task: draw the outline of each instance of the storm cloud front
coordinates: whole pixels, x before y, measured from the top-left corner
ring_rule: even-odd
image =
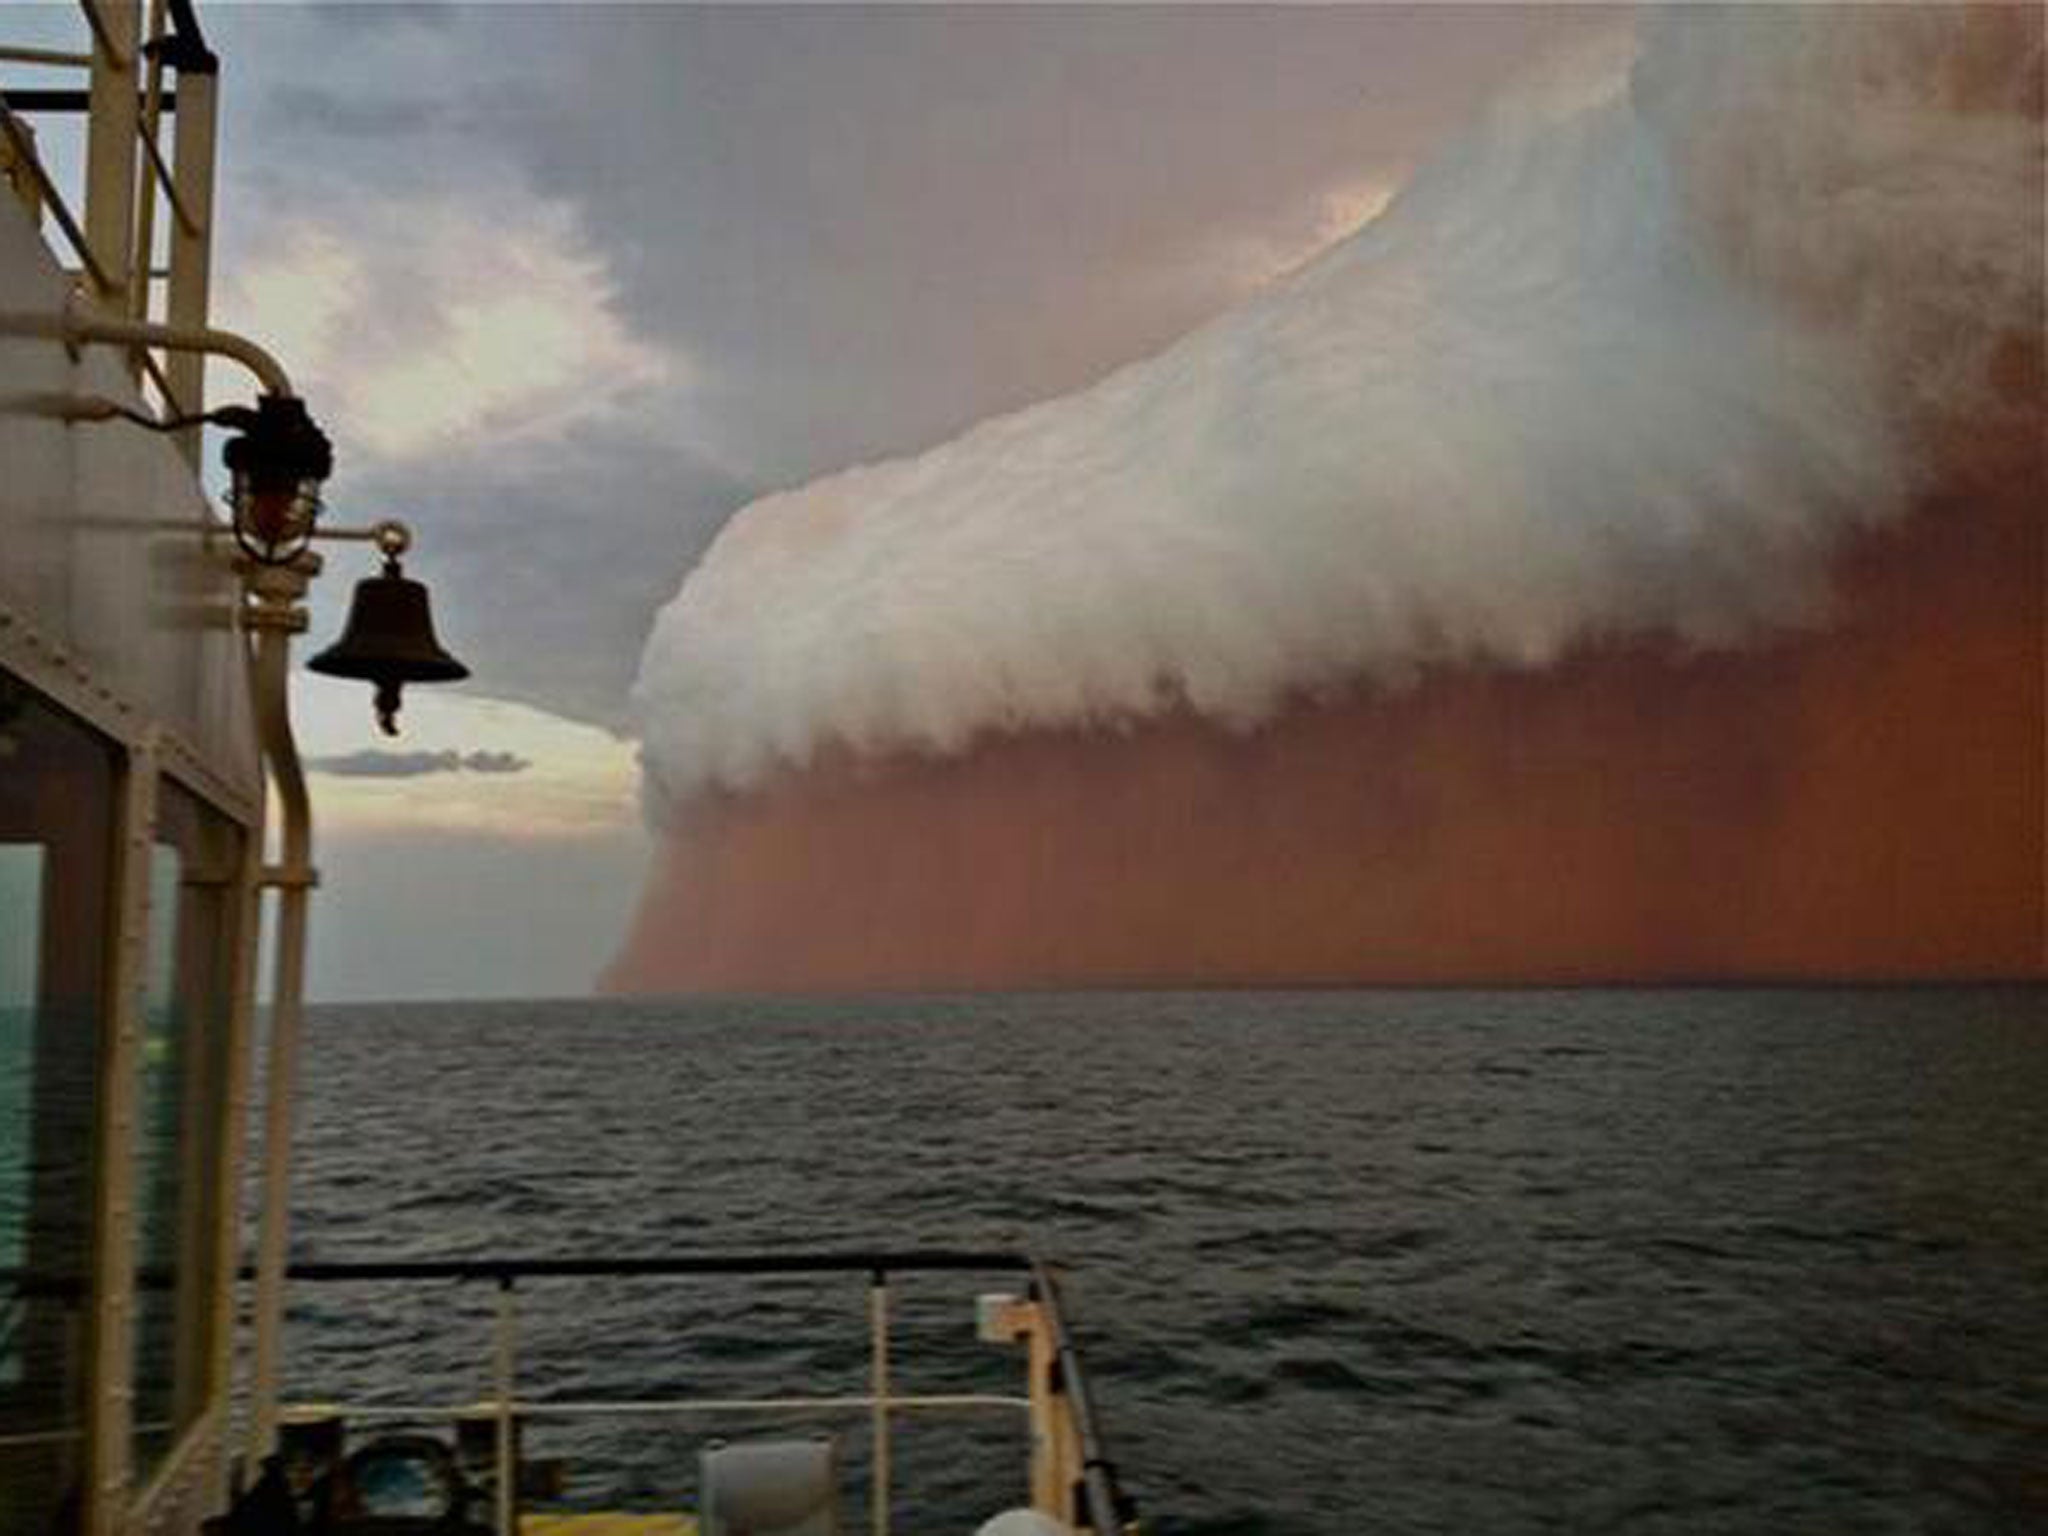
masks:
[[[851,470],[754,503],[729,523],[654,625],[635,690],[648,811],[663,845],[610,986],[632,990],[1204,982],[1469,981],[2039,974],[2043,958],[2042,19],[2026,7],[1656,10],[1626,52],[1532,80],[1414,178],[1376,220],[1233,312],[1085,390],[985,423],[919,456]]]

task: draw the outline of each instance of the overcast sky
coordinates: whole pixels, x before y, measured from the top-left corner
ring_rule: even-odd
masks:
[[[932,445],[978,418],[1082,385],[1222,310],[1371,216],[1412,165],[1509,78],[1539,59],[1594,45],[1625,13],[1555,7],[711,9],[573,4],[454,7],[214,5],[201,10],[223,64],[222,231],[216,254],[217,316],[277,348],[340,449],[330,500],[337,518],[405,515],[420,536],[411,571],[432,581],[442,635],[477,674],[461,691],[414,689],[400,762],[356,758],[377,745],[362,690],[313,680],[299,691],[309,752],[334,761],[314,779],[325,882],[315,923],[311,990],[317,998],[581,993],[621,932],[644,854],[624,699],[650,619],[727,516],[756,495],[843,465]],[[367,558],[336,546],[313,634],[323,644]]]

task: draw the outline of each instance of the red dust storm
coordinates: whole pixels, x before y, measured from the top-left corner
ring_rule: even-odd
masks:
[[[1571,540],[1556,569],[1596,573],[1666,558],[1669,527],[1705,532],[1656,585],[1770,571],[1726,565],[1724,485],[1760,484],[1801,443],[1826,463],[1857,373],[1821,337],[1810,377],[1842,383],[1785,393],[1766,441],[1726,402],[1760,400],[1781,374],[1732,391],[1712,352],[1752,307],[1669,285],[1673,246],[1644,249],[1624,223],[1567,226],[1545,292],[1566,299],[1502,342],[1522,376],[1588,379],[1582,337],[1635,295],[1631,376],[1691,405],[1640,418],[1637,442],[1602,438],[1644,390],[1588,395],[1572,457],[1515,420],[1479,421],[1464,440],[1542,473],[1496,476],[1462,500],[1450,452],[1402,466],[1391,456],[1431,420],[1390,433],[1345,491],[1360,517],[1331,524],[1310,496],[1355,468],[1324,456],[1330,442],[1367,441],[1425,376],[1425,398],[1501,398],[1493,376],[1451,377],[1442,348],[1420,349],[1398,375],[1369,366],[1410,340],[1404,321],[1418,269],[1455,270],[1487,317],[1494,274],[1443,266],[1473,249],[1444,180],[1273,301],[1074,402],[1047,406],[905,465],[862,472],[742,513],[658,627],[642,677],[680,732],[650,743],[656,782],[661,844],[634,924],[604,983],[626,991],[1217,985],[2037,978],[2048,972],[2047,448],[2044,444],[2038,69],[2005,106],[2021,129],[2006,160],[1981,159],[1976,81],[2006,81],[2004,30],[2040,55],[2038,15],[1871,12],[1792,43],[1801,68],[1825,68],[1844,25],[1910,73],[1932,28],[1954,30],[1960,76],[1892,82],[1848,56],[1829,112],[1775,82],[1787,124],[1762,135],[1730,109],[1754,64],[1746,13],[1655,19],[1670,34],[1636,81],[1637,111],[1699,111],[1679,128],[1713,152],[1670,221],[1681,238],[1692,206],[1789,323],[1920,314],[1973,291],[1954,280],[1958,209],[2027,247],[1970,389],[1925,405],[1922,339],[1868,417],[1906,425],[1853,439],[1899,455],[1903,499],[1864,521],[1794,521],[1792,550],[1824,561],[1829,603],[1714,644],[1600,605],[1597,582],[1527,587],[1531,613],[1567,615],[1566,644],[1519,659],[1470,643],[1396,667],[1302,680],[1252,724],[1188,706],[1069,718],[987,705],[1077,571],[1112,597],[1081,616],[1140,645],[1162,632],[1197,666],[1188,609],[1132,610],[1121,599],[1175,589],[1153,551],[1200,575],[1235,510],[1192,500],[1219,486],[1256,504],[1234,570],[1285,555],[1289,577],[1257,591],[1339,594],[1313,616],[1318,633],[1347,634],[1351,611],[1318,562],[1359,561],[1428,594],[1453,553],[1486,573],[1437,615],[1485,636],[1485,593],[1510,599],[1523,571],[1488,554],[1498,496],[1546,486],[1509,538]],[[782,629],[877,570],[911,572],[844,610],[901,622],[884,637],[961,634],[982,658],[934,669],[930,643],[874,652],[857,699],[821,684],[802,709],[744,713],[752,678],[837,677],[847,625],[823,621],[814,640]],[[1122,441],[1215,399],[1283,400],[1266,419],[1299,437],[1261,462],[1215,458],[1217,473],[1161,481],[1154,449]],[[1930,215],[1877,222],[1869,246],[1808,242],[1807,211],[1883,207],[1840,181],[1877,165],[1872,197],[1909,184],[1885,170],[1901,101],[1932,114],[1911,144]],[[1613,172],[1647,162],[1597,121],[1557,152],[1599,151],[1539,187],[1524,166],[1477,186],[1528,190],[1530,229],[1573,187],[1651,196]],[[1054,507],[1096,499],[1160,512],[1132,531],[1125,567],[1085,566],[1070,544],[1034,545]],[[1611,492],[1610,464],[1647,509],[1689,496],[1698,516],[1576,524],[1574,508]],[[935,676],[969,726],[938,749],[857,715],[917,724]],[[1409,539],[1403,518],[1452,517],[1479,508],[1462,543]],[[755,752],[747,773],[699,770],[704,742]],[[1356,375],[1325,339],[1344,314],[1359,315]],[[944,606],[988,568],[1005,572],[984,605]],[[1844,285],[1868,273],[1881,303],[1844,305]],[[1971,202],[1949,203],[1973,166],[1996,164]],[[1168,447],[1229,429],[1195,413]],[[769,753],[795,719],[811,733],[806,751]],[[1573,300],[1572,264],[1609,270]],[[1322,554],[1295,527],[1356,542]],[[1412,511],[1389,485],[1439,488]],[[1854,355],[1900,361],[1877,332]],[[1258,634],[1293,634],[1283,602]],[[1760,440],[1749,479],[1724,467]],[[1783,148],[1793,130],[1812,136],[1805,160]],[[983,490],[1017,505],[996,521]],[[1278,382],[1232,373],[1252,359]],[[1219,589],[1190,577],[1187,604]],[[1031,576],[1033,601],[1002,605]]]
[[[2048,934],[2044,889],[2044,581],[2048,462],[2038,433],[2039,351],[2010,361],[2029,380],[2010,419],[1957,435],[1946,485],[1901,525],[1861,536],[1840,559],[1832,624],[1747,650],[1688,657],[1656,645],[1597,647],[1541,674],[1478,665],[1326,704],[1302,703],[1262,730],[1243,735],[1182,715],[1117,733],[1048,732],[991,739],[962,758],[831,762],[742,793],[710,793],[680,812],[608,985],[616,990],[828,989],[1126,984],[1455,983],[2040,976]]]

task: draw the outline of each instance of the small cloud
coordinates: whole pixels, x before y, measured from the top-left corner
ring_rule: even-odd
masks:
[[[311,758],[306,765],[309,771],[341,777],[374,778],[404,778],[446,773],[506,774],[523,772],[532,766],[531,761],[515,753],[478,750],[463,755],[452,750],[433,752],[389,752],[367,749],[348,753]]]
[[[350,753],[312,758],[306,764],[309,771],[343,777],[410,777],[457,771],[461,763],[460,755],[452,751],[395,753],[366,749]]]

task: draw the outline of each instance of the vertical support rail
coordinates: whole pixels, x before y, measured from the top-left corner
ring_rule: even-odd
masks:
[[[311,864],[311,819],[304,775],[291,730],[287,689],[290,637],[307,626],[301,599],[319,564],[318,556],[307,553],[288,566],[256,566],[245,573],[252,600],[243,622],[252,632],[252,696],[264,755],[281,809],[280,863],[264,871],[264,884],[280,889],[265,1106],[264,1193],[259,1239],[249,1461],[258,1465],[275,1444],[289,1214],[289,1175],[309,893],[318,878]]]
[[[181,31],[182,46],[176,56],[178,103],[174,116],[173,169],[176,202],[190,219],[171,219],[165,318],[171,327],[189,331],[203,330],[210,322],[210,262],[214,204],[218,61],[193,34]],[[163,367],[178,410],[193,416],[205,410],[205,353],[189,349],[169,351]],[[175,434],[176,447],[196,472],[200,464],[203,431],[194,425]]]
[[[126,301],[129,318],[142,321],[150,318],[151,276],[155,246],[157,183],[152,167],[145,161],[137,181],[133,228],[133,254],[128,269]],[[166,0],[151,0],[145,36],[150,46],[144,50],[145,58],[141,71],[142,89],[139,130],[145,144],[155,146],[162,117],[164,65],[157,45],[164,36]],[[177,410],[176,402],[167,402],[168,410]]]
[[[1077,1459],[1073,1428],[1063,1400],[1056,1345],[1041,1304],[1035,1300],[1026,1305],[1027,1386],[1032,1436],[1030,1475],[1032,1507],[1041,1513],[1067,1522],[1072,1513],[1073,1474]]]
[[[1032,1263],[1034,1308],[1047,1336],[1055,1379],[1055,1419],[1067,1448],[1067,1475],[1077,1480],[1069,1485],[1073,1508],[1058,1515],[1095,1536],[1120,1536],[1124,1529],[1122,1503],[1075,1347],[1063,1315],[1055,1270],[1043,1262]]]
[[[870,1503],[871,1536],[889,1536],[891,1521],[891,1467],[889,1295],[886,1271],[878,1269],[871,1272],[869,1298],[871,1341],[871,1417],[873,1446]]]
[[[103,1024],[94,1233],[96,1260],[91,1333],[95,1390],[88,1404],[87,1500],[82,1527],[87,1536],[112,1536],[119,1528],[128,1492],[133,1409],[134,1177],[137,1083],[141,1061],[150,911],[150,863],[154,833],[158,762],[152,739],[131,749],[124,768],[115,871],[120,942],[112,955],[107,1014]]]
[[[246,835],[233,903],[232,979],[225,1049],[228,1075],[223,1125],[215,1177],[220,1194],[215,1213],[215,1273],[220,1276],[211,1335],[214,1356],[209,1375],[210,1390],[231,1401],[237,1331],[235,1275],[239,1254],[242,1209],[241,1184],[253,1066],[254,1002],[261,913],[263,851],[259,834]],[[214,1501],[225,1508],[232,1437],[224,1409],[219,1460],[213,1474]]]
[[[95,33],[91,75],[84,235],[98,267],[87,264],[94,283],[94,297],[109,314],[124,315],[134,247],[135,195],[140,109],[136,81],[141,19],[139,0],[96,0],[87,9]]]
[[[516,1473],[513,1463],[515,1361],[517,1321],[515,1283],[510,1274],[499,1277],[494,1327],[495,1471],[495,1509],[494,1526],[497,1536],[516,1536]]]

